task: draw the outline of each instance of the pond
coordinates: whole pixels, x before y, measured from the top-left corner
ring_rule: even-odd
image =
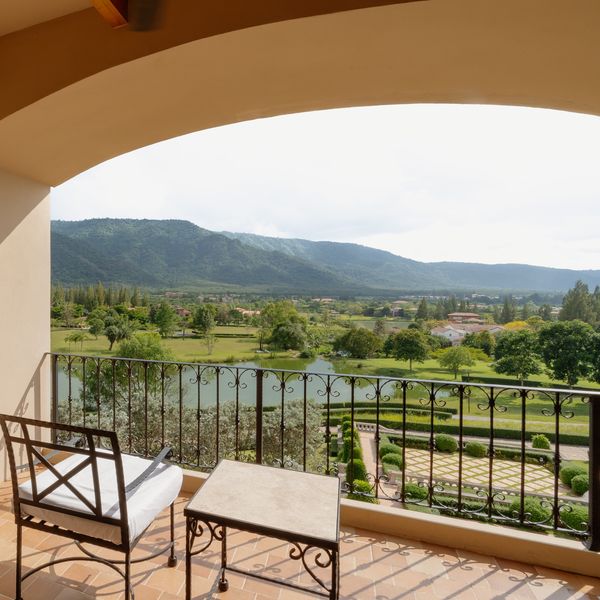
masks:
[[[196,369],[191,366],[183,366],[181,375],[175,370],[168,379],[169,383],[166,389],[166,398],[172,402],[178,402],[181,382],[181,395],[184,405],[205,408],[216,406],[217,396],[220,403],[237,400],[243,405],[256,406],[257,400],[256,369],[263,369],[263,403],[264,407],[279,406],[284,402],[306,398],[319,403],[329,403],[351,402],[352,388],[346,378],[337,376],[335,363],[320,357],[308,359],[292,358],[273,359],[269,358],[219,367],[218,375],[214,366],[203,366],[199,385]],[[354,401],[375,401],[375,381],[362,375],[354,384]],[[64,365],[60,365],[58,371],[58,397],[61,403],[68,399],[69,375]],[[75,365],[71,371],[71,397],[75,400],[82,398],[82,378],[80,365]],[[149,402],[161,401],[157,377],[155,386],[150,385]],[[143,388],[143,369],[134,368],[132,374],[138,389]],[[387,382],[381,393],[393,398],[395,390],[394,382]],[[300,372],[310,372],[306,380]],[[282,387],[282,377],[286,383]],[[90,392],[86,391],[89,398]]]

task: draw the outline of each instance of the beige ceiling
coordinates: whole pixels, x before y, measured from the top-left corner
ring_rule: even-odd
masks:
[[[67,14],[90,8],[91,4],[90,0],[0,0],[0,36],[47,21],[63,16]]]
[[[600,115],[600,2],[596,0],[427,0],[286,21],[205,37],[108,68],[56,91],[0,119],[0,167],[53,186],[111,157],[185,133],[256,118],[311,110],[364,105],[431,102],[504,104],[561,109]]]

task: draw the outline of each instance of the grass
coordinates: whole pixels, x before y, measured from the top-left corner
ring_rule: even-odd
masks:
[[[255,337],[217,337],[211,354],[209,353],[204,339],[192,336],[184,338],[168,338],[162,342],[173,353],[174,359],[186,362],[226,362],[263,361],[272,355],[257,354],[258,343]],[[441,368],[435,359],[413,364],[413,371],[409,371],[407,364],[391,358],[374,358],[363,360],[334,360],[334,366],[337,373],[353,373],[367,377],[371,375],[402,378],[452,380],[452,374]],[[74,330],[61,329],[52,331],[52,351],[109,356],[115,356],[117,347],[110,353],[108,341],[105,336],[99,336],[97,340],[92,337],[82,345],[75,343],[69,344],[64,339]],[[543,411],[552,412],[552,405],[549,399],[538,394],[526,400],[528,429],[543,432],[552,432],[556,417],[545,415]],[[520,425],[521,411],[521,398],[505,392],[498,398],[498,405],[506,410],[502,412],[496,411],[494,416],[499,427],[512,428]],[[577,399],[564,407],[564,411],[573,411],[572,419],[560,418],[562,432],[582,433],[581,424],[587,424],[589,406]],[[489,410],[479,409],[478,404],[485,403],[484,393],[473,388],[472,396],[464,401],[465,417],[473,426],[485,426],[489,418]],[[495,373],[490,365],[478,360],[467,372],[472,377],[494,377],[500,379],[512,379]],[[238,334],[244,335],[253,334],[255,330],[248,327],[217,327],[214,332],[216,336]],[[408,400],[414,404],[428,399],[427,388],[417,385],[407,392]],[[439,394],[438,399],[447,407],[459,409],[459,400],[456,396]],[[281,364],[268,364],[269,368],[283,368],[302,369],[307,367]],[[553,382],[543,375],[535,378],[547,387],[552,387]],[[279,352],[276,357],[287,362],[293,353]],[[580,381],[580,385],[598,389],[599,385]],[[388,386],[386,392],[392,396],[394,392],[392,386]],[[401,394],[397,390],[394,401],[401,400]],[[359,387],[366,382],[358,380]]]
[[[175,359],[184,362],[223,362],[234,357],[236,361],[254,360],[257,356],[256,352],[259,348],[257,338],[239,337],[217,337],[211,353],[209,353],[204,339],[194,336],[187,336],[183,338],[166,338],[162,343],[172,352]],[[100,335],[97,340],[88,334],[89,340],[82,344],[65,342],[65,337],[75,330],[59,329],[51,331],[51,346],[53,352],[68,352],[107,356],[116,356],[118,344],[114,345],[113,352],[109,351],[109,342],[105,336]],[[216,327],[214,332],[217,336],[221,334],[230,334],[236,332],[245,334],[253,332],[249,328],[225,327]],[[279,353],[280,356],[286,354]]]

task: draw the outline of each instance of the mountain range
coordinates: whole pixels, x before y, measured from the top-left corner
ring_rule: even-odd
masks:
[[[403,291],[564,292],[580,278],[592,288],[600,284],[600,270],[577,271],[518,264],[488,264],[452,262],[424,263],[356,244],[268,237],[245,233],[216,232],[201,228],[187,221],[177,220],[92,219],[81,221],[52,221],[52,279],[55,284],[76,285],[97,283],[137,285],[153,289],[196,289],[205,288],[237,290],[246,289],[263,293],[383,294]]]

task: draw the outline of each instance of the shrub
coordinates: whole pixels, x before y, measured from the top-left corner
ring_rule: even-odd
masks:
[[[525,520],[534,523],[540,523],[545,521],[549,518],[551,514],[550,510],[541,505],[541,503],[539,499],[532,497],[525,497],[524,506]],[[510,516],[514,518],[519,516],[520,510],[520,498],[516,498],[510,505],[509,512],[510,512]]]
[[[536,434],[538,435],[533,435],[532,440],[532,446],[533,448],[549,450],[551,448],[549,439],[543,434]]]
[[[399,470],[401,470],[403,465],[402,456],[398,454],[394,453],[388,453],[382,458],[382,462],[384,466],[395,467]]]
[[[579,475],[587,475],[589,470],[587,464],[580,462],[568,462],[560,469],[559,476],[561,481],[566,485],[571,486],[571,482],[573,478]]]
[[[407,483],[404,488],[406,500],[423,500],[427,499],[428,495],[428,491],[426,487],[422,487],[416,484],[412,483]]]
[[[580,505],[568,504],[564,509],[560,511],[560,517],[564,525],[569,528],[579,531],[586,531],[588,522],[589,522],[588,508]]]
[[[444,434],[439,434],[435,436],[435,446],[437,450],[441,452],[452,453],[456,452],[458,448],[458,444],[454,437]]]
[[[361,480],[366,481],[367,477],[367,473],[366,468],[364,463],[361,459],[355,458],[354,460],[347,463],[346,474],[346,478],[347,482],[351,482],[355,480]]]
[[[488,451],[488,447],[480,442],[467,442],[465,446],[465,452],[470,456],[478,458],[486,457]]]
[[[348,461],[352,457],[362,459],[362,449],[356,435],[354,438],[354,442],[351,434],[343,437],[343,460]],[[351,449],[353,444],[354,446],[353,455]]]
[[[402,454],[402,449],[395,444],[389,443],[379,445],[379,454],[382,461],[384,457],[389,454]]]
[[[574,476],[571,480],[571,487],[574,493],[578,495],[582,495],[589,490],[589,474],[581,474]]]
[[[373,496],[373,490],[371,485],[366,481],[357,479],[353,481],[354,492],[349,492],[347,496],[349,500],[350,499],[371,503],[377,504],[379,503],[378,499]]]
[[[545,464],[553,461],[554,455],[550,452],[542,450],[530,450],[525,452],[525,462],[531,464]],[[521,460],[521,448],[499,447],[494,447],[494,457],[501,459],[505,459],[517,461]]]

